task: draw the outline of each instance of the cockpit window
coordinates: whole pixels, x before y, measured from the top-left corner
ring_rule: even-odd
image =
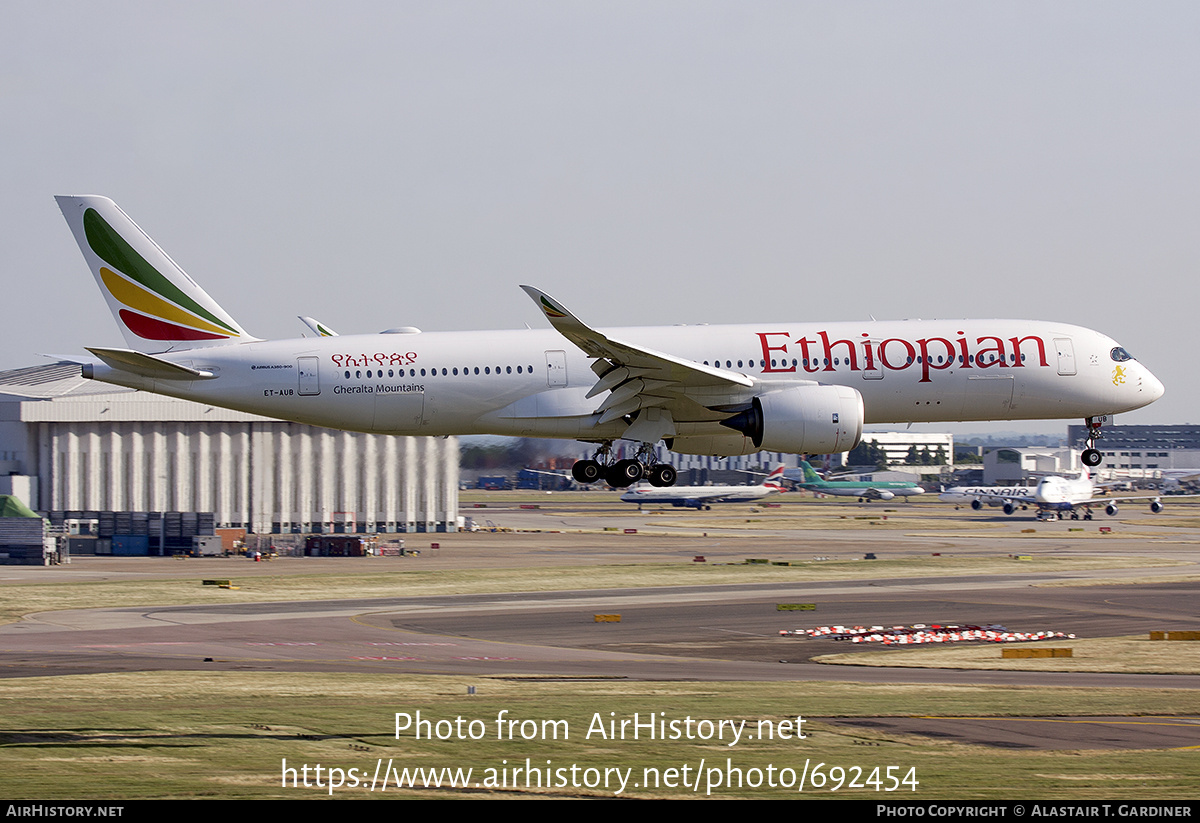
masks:
[[[1135,359],[1122,347],[1115,347],[1110,352],[1111,359],[1116,362],[1122,362]]]

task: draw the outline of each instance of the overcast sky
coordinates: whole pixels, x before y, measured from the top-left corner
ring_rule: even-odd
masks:
[[[0,2],[7,36],[0,58],[6,327],[0,369],[32,365],[41,353],[79,353],[85,345],[124,345],[51,196],[90,193],[111,196],[254,335],[298,336],[297,314],[312,314],[344,334],[407,325],[439,330],[547,325],[517,284],[537,284],[596,325],[960,317],[1054,319],[1095,328],[1115,337],[1164,381],[1168,394],[1154,406],[1122,417],[1124,423],[1199,422],[1200,383],[1186,363],[1200,303],[1200,6],[1194,3],[652,2]],[[1065,431],[1065,424],[1034,424],[1036,431]]]

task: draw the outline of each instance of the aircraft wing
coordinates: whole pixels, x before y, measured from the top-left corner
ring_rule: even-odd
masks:
[[[1169,495],[1165,495],[1161,494],[1131,495],[1112,495],[1094,496],[1088,500],[1074,504],[1087,506],[1094,505],[1104,506],[1104,504],[1130,501],[1141,500],[1161,501],[1164,497],[1169,500],[1173,499],[1195,497],[1200,497],[1200,494]]]
[[[591,366],[600,378],[588,393],[589,398],[609,392],[596,410],[602,424],[645,409],[661,409],[660,415],[647,415],[635,422],[625,436],[650,442],[674,435],[674,419],[694,418],[694,413],[742,400],[742,390],[755,386],[754,379],[742,373],[714,367],[612,338],[585,324],[557,301],[534,287],[523,285],[522,289],[531,297],[556,330],[596,362]]]

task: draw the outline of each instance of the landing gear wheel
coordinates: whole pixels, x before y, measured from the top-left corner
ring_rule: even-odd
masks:
[[[674,467],[668,464],[658,464],[649,469],[649,481],[652,486],[659,487],[669,487],[675,484],[677,477],[677,472]]]
[[[599,463],[593,460],[588,459],[575,462],[572,467],[572,475],[575,481],[582,484],[590,484],[598,481],[601,477],[603,470]]]
[[[1107,416],[1085,418],[1085,423],[1087,427],[1087,447],[1083,452],[1081,458],[1085,466],[1092,467],[1098,466],[1102,461],[1102,455],[1095,447],[1098,439],[1102,436],[1101,431],[1102,426],[1107,420]]]
[[[605,480],[612,486],[616,488],[624,488],[640,480],[643,474],[642,466],[638,461],[626,459],[617,462],[605,471]]]

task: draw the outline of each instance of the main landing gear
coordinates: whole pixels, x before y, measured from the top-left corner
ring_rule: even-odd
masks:
[[[1102,436],[1101,427],[1107,420],[1107,416],[1087,417],[1085,423],[1088,428],[1087,441],[1088,447],[1083,451],[1081,459],[1085,466],[1094,467],[1101,463],[1103,458],[1101,452],[1095,448],[1096,441]]]
[[[677,478],[677,473],[674,467],[668,464],[658,462],[654,456],[653,446],[645,443],[639,448],[636,459],[612,460],[611,443],[605,442],[597,451],[594,458],[577,461],[572,465],[572,476],[578,483],[588,484],[603,480],[615,488],[624,488],[646,477],[652,486],[661,487],[673,486]]]

